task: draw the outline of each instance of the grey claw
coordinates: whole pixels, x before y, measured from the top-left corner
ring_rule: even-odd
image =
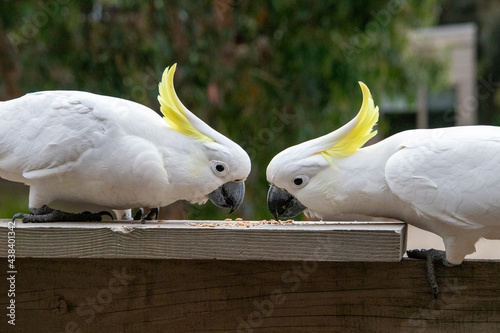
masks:
[[[23,217],[27,214],[23,213],[17,213],[13,216],[12,221],[13,222],[15,222],[16,219],[21,218],[25,218]]]
[[[133,220],[141,220],[143,215],[144,215],[144,210],[143,208],[139,208],[134,216]]]
[[[149,214],[145,214],[144,208],[139,208],[134,216],[134,220],[139,220],[142,222],[140,223],[145,223],[146,220],[153,220],[157,219],[159,212],[159,207],[154,207],[156,208],[151,208],[148,213]]]
[[[444,263],[446,259],[446,255],[445,251],[431,249],[427,250],[423,249],[421,250],[408,250],[407,254],[409,258],[420,259],[426,261],[427,275],[430,286],[433,292],[434,299],[437,299],[438,297],[439,290],[436,278],[435,267],[435,262],[442,262]]]
[[[30,214],[18,213],[13,216],[13,221],[18,218],[22,218],[23,223],[27,223],[29,222],[33,223],[54,222],[62,222],[66,221],[71,222],[81,222],[102,221],[102,217],[106,215],[113,219],[113,217],[110,213],[106,211],[102,211],[98,213],[92,213],[88,211],[81,213],[72,213],[64,212],[59,210],[55,210],[45,205],[39,208],[30,208]]]
[[[159,207],[155,207],[157,208],[152,208],[148,214],[145,218],[145,220],[156,220],[158,216],[159,212]]]

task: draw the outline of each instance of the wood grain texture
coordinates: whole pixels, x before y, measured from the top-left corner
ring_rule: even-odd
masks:
[[[16,257],[49,258],[182,259],[257,260],[284,260],[299,261],[304,260],[327,261],[399,261],[403,256],[406,244],[406,224],[398,222],[300,222],[277,224],[265,224],[253,221],[155,221],[144,224],[137,222],[122,221],[98,223],[56,223],[24,224],[18,221],[15,228],[16,247]],[[5,256],[7,252],[7,220],[1,220],[0,225],[0,257]]]
[[[437,273],[441,292],[438,300],[434,300],[426,279],[424,262],[413,260],[387,263],[379,262],[252,261],[189,260],[89,259],[52,259],[22,258],[17,260],[16,302],[17,306],[16,327],[7,326],[5,316],[0,322],[0,332],[385,332],[497,332],[500,325],[500,261],[466,261],[462,266],[452,267],[437,266]],[[0,289],[5,290],[6,273],[0,272]],[[7,304],[4,297],[0,297],[0,308],[5,309]]]

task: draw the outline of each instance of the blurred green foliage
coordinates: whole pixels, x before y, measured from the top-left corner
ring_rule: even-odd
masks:
[[[361,93],[356,81],[363,81],[369,86],[376,101],[380,94],[390,95],[394,93],[412,95],[419,80],[432,80],[440,74],[435,66],[422,66],[422,60],[406,52],[406,37],[409,30],[433,24],[437,21],[437,0],[308,1],[288,0],[247,1],[239,0],[192,1],[128,0],[50,0],[46,1],[0,1],[0,99],[12,98],[27,92],[54,89],[77,89],[134,100],[157,110],[157,84],[165,67],[178,62],[175,81],[177,92],[186,106],[217,130],[240,144],[251,156],[253,168],[247,183],[247,194],[245,202],[236,215],[249,219],[270,219],[266,203],[267,184],[265,174],[266,166],[274,155],[289,146],[330,132],[349,120],[356,114],[361,103]],[[208,205],[188,207],[190,218],[221,219],[227,213]]]

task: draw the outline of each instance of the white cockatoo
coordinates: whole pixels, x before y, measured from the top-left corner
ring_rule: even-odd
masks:
[[[268,194],[268,206],[275,218],[291,218],[304,211],[307,216],[325,219],[354,214],[398,219],[441,236],[444,242],[446,253],[434,250],[408,252],[411,257],[424,257],[433,261],[441,260],[448,265],[460,264],[466,255],[475,252],[475,244],[480,238],[500,239],[500,174],[498,170],[500,163],[500,128],[491,126],[475,126],[412,130],[401,132],[372,145],[360,148],[377,133],[372,129],[378,119],[378,108],[374,104],[368,88],[360,82],[363,95],[362,107],[356,117],[341,128],[321,137],[293,146],[281,152],[272,159],[267,168],[267,180],[271,184]],[[432,286],[437,294],[437,284]]]
[[[98,220],[108,212],[72,214],[47,207],[55,200],[95,205],[115,210],[119,218],[124,211],[129,218],[131,208],[142,207],[152,208],[168,205],[178,200],[201,204],[210,199],[217,207],[227,207],[234,211],[243,201],[245,189],[244,184],[251,167],[249,156],[240,146],[213,129],[188,110],[177,97],[173,84],[174,73],[176,64],[165,70],[159,88],[159,100],[164,118],[147,107],[127,100],[77,91],[48,91],[32,93],[13,100],[0,102],[0,177],[29,185],[29,202],[30,214],[15,214],[26,222]]]

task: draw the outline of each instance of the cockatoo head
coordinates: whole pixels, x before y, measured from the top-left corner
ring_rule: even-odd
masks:
[[[237,209],[243,201],[245,192],[244,182],[250,173],[251,163],[248,154],[236,143],[213,129],[187,109],[179,99],[174,89],[173,80],[176,64],[166,68],[159,86],[159,100],[164,119],[170,128],[184,135],[191,144],[187,147],[182,148],[180,142],[178,149],[184,149],[184,158],[190,161],[179,161],[176,167],[189,177],[183,178],[183,182],[188,183],[196,190],[192,198],[185,198],[191,202],[202,203],[208,199],[218,207],[231,209],[230,213]]]
[[[276,219],[285,219],[294,217],[305,210],[307,215],[322,216],[314,211],[314,207],[328,207],[328,194],[332,188],[332,175],[338,167],[342,160],[352,155],[377,133],[371,129],[378,120],[378,107],[375,107],[369,90],[364,83],[359,82],[363,95],[363,103],[357,116],[344,126],[326,135],[291,147],[281,152],[272,159],[267,168],[267,179],[270,184],[267,201],[269,209]]]

